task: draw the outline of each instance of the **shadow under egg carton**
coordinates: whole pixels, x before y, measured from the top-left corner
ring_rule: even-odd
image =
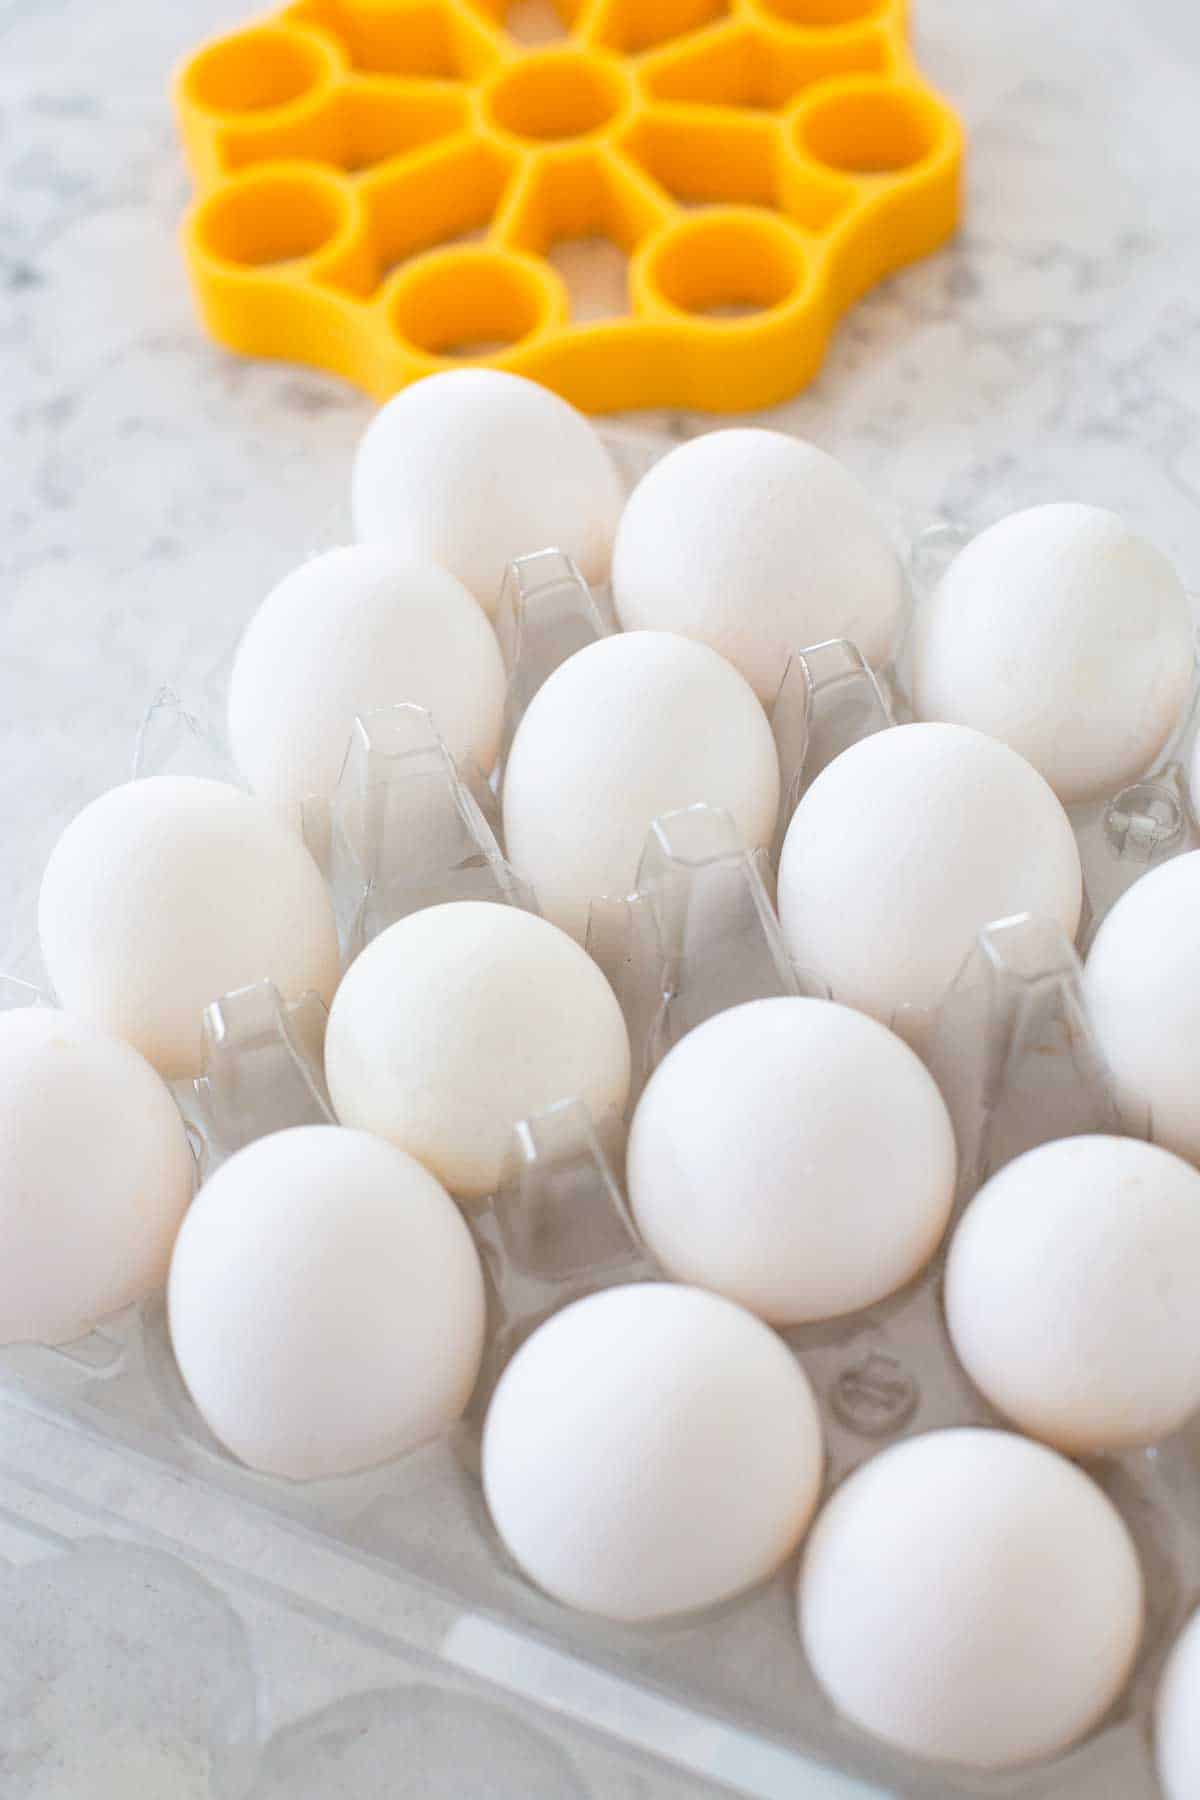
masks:
[[[414,1591],[398,1631],[395,1606],[375,1605],[359,1585],[349,1606],[333,1610],[322,1598],[331,1578],[318,1558],[291,1558],[289,1587],[237,1562],[236,1551],[215,1555],[21,1472],[21,1453],[0,1463],[0,1588],[6,1623],[0,1654],[0,1790],[18,1800],[127,1800],[135,1794],[193,1800],[415,1800],[469,1791],[504,1800],[590,1800],[594,1794],[637,1800],[651,1772],[665,1795],[717,1792],[594,1730],[586,1730],[474,1674],[469,1613],[426,1606]],[[63,1449],[61,1430],[30,1420],[43,1460],[58,1462]],[[463,1655],[438,1650],[450,1638],[463,1646]],[[84,1481],[97,1486],[94,1457]],[[354,1583],[335,1582],[348,1600]]]
[[[0,1358],[0,1377],[17,1404],[67,1415],[90,1432],[283,1524],[382,1586],[412,1584],[462,1616],[439,1647],[477,1672],[716,1780],[761,1797],[901,1792],[909,1796],[1021,1796],[1031,1800],[1151,1800],[1148,1704],[1165,1647],[1200,1592],[1200,1428],[1194,1425],[1155,1449],[1088,1462],[1132,1527],[1147,1576],[1150,1624],[1134,1679],[1111,1718],[1066,1757],[1001,1777],[923,1767],[870,1742],[834,1718],[807,1669],[794,1622],[794,1563],[763,1588],[706,1615],[635,1629],[570,1614],[531,1588],[508,1560],[487,1518],[476,1474],[481,1408],[508,1356],[543,1317],[585,1292],[657,1274],[630,1221],[620,1181],[621,1128],[567,1100],[519,1127],[504,1187],[470,1218],[490,1284],[489,1350],[476,1399],[460,1429],[390,1465],[340,1480],[298,1485],[257,1475],[223,1453],[193,1409],[172,1357],[161,1297],[57,1351],[11,1348]],[[1081,1001],[1077,952],[1058,930],[1028,916],[990,924],[934,1017],[894,1020],[939,1077],[953,1113],[962,1166],[960,1203],[1019,1150],[1074,1131],[1139,1128],[1118,1118]],[[746,852],[725,815],[701,804],[654,823],[635,894],[594,908],[590,945],[621,995],[640,1056],[639,1083],[683,1031],[738,1000],[814,990],[788,961],[771,902],[771,858]],[[504,859],[488,789],[454,768],[421,709],[401,705],[361,722],[342,793],[319,820],[328,870],[342,857],[348,947],[404,912],[459,891],[531,905]],[[817,1393],[829,1452],[827,1488],[890,1441],[944,1425],[1000,1422],[969,1386],[949,1348],[941,1311],[941,1257],[909,1288],[862,1314],[786,1334]],[[286,1004],[265,985],[217,1002],[206,1024],[206,1074],[184,1103],[211,1162],[271,1128],[331,1117],[321,1077],[322,1010],[308,1001]],[[834,754],[904,714],[903,667],[875,676],[849,644],[800,651],[784,676],[775,717],[788,808]],[[560,659],[609,627],[605,608],[558,553],[539,552],[511,569],[500,624],[514,681],[514,716]],[[1190,826],[1163,836],[1159,806],[1195,721],[1144,781],[1110,804],[1091,809],[1090,883],[1102,856],[1113,866],[1101,897],[1192,842]],[[167,702],[142,743],[143,774],[200,744],[222,754],[200,721]],[[918,587],[952,544],[944,530],[913,558]]]
[[[560,0],[561,42],[529,47],[506,31],[507,0],[295,0],[272,18],[203,47],[181,69],[175,89],[179,124],[199,196],[183,227],[186,260],[206,328],[228,348],[321,366],[384,398],[418,377],[461,362],[484,362],[543,382],[589,412],[676,406],[726,412],[772,405],[814,376],[838,317],[879,279],[939,246],[959,216],[962,133],[956,117],[919,77],[906,36],[903,0]],[[628,313],[589,322],[576,318],[554,254],[578,239],[603,239],[628,259]]]

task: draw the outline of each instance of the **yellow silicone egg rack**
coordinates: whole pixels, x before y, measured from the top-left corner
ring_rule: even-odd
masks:
[[[962,144],[958,120],[921,80],[906,41],[903,0],[555,0],[563,39],[531,48],[505,31],[510,0],[298,0],[277,15],[200,49],[178,75],[177,109],[199,196],[185,224],[186,255],[205,325],[223,345],[330,369],[382,399],[422,375],[467,362],[498,366],[543,382],[589,412],[666,405],[728,412],[772,404],[801,388],[816,373],[835,321],[872,283],[942,243],[957,222]],[[567,288],[548,256],[560,241],[585,237],[610,238],[629,258],[627,315],[573,323]]]

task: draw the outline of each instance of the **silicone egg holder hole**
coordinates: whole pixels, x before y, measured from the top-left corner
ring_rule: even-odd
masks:
[[[198,194],[183,231],[187,263],[204,324],[231,349],[319,365],[382,397],[436,368],[480,360],[538,379],[589,411],[688,405],[726,412],[765,406],[792,394],[816,373],[837,318],[869,285],[941,244],[957,223],[962,142],[957,119],[920,79],[907,39],[902,0],[593,0],[560,8],[558,41],[526,43],[507,30],[500,0],[297,0],[274,17],[200,49],[181,69],[175,90],[179,123]],[[567,288],[558,249],[581,241],[605,245],[629,262],[623,307],[598,319]]]
[[[622,1121],[593,1119],[569,1098],[518,1127],[505,1183],[470,1220],[489,1276],[489,1355],[465,1426],[396,1463],[333,1482],[290,1485],[237,1466],[204,1431],[171,1359],[161,1297],[106,1324],[80,1345],[6,1350],[2,1363],[15,1403],[66,1415],[173,1472],[190,1471],[212,1493],[250,1502],[371,1573],[372,1590],[414,1577],[445,1606],[466,1611],[443,1647],[516,1692],[569,1694],[572,1716],[764,1796],[790,1795],[816,1780],[813,1756],[888,1790],[947,1799],[959,1795],[1093,1798],[1116,1769],[1123,1800],[1152,1796],[1143,1724],[1157,1657],[1200,1588],[1200,1542],[1187,1523],[1200,1503],[1200,1430],[1193,1426],[1154,1450],[1091,1464],[1136,1533],[1150,1577],[1150,1633],[1134,1682],[1112,1718],[1066,1758],[1004,1777],[938,1772],[893,1755],[834,1720],[803,1663],[791,1607],[794,1568],[719,1612],[650,1629],[617,1627],[568,1613],[534,1591],[507,1563],[487,1522],[472,1466],[481,1407],[510,1354],[548,1312],[595,1288],[657,1275],[632,1225],[621,1183]],[[910,1031],[945,1084],[962,1156],[964,1202],[975,1184],[1029,1145],[1072,1131],[1119,1128],[1081,1003],[1076,953],[1050,925],[1024,917],[989,926],[935,1015]],[[724,1006],[761,996],[821,991],[789,964],[771,903],[771,859],[745,850],[726,815],[702,804],[654,823],[633,894],[596,903],[590,946],[611,975],[631,1025],[639,1085],[672,1042]],[[340,857],[352,944],[416,906],[467,892],[524,903],[488,815],[490,789],[452,763],[421,709],[400,704],[359,723],[338,794],[304,820],[328,871]],[[897,1437],[951,1423],[995,1422],[949,1354],[940,1307],[940,1258],[914,1284],[865,1313],[786,1334],[816,1386],[828,1442],[830,1482]],[[319,1003],[286,1004],[265,985],[219,1001],[206,1018],[206,1069],[189,1100],[213,1163],[263,1130],[330,1117],[321,1076]],[[892,689],[844,642],[798,650],[783,677],[774,714],[789,806],[833,755],[894,717]],[[558,551],[524,557],[510,570],[498,619],[511,679],[509,733],[534,692],[563,657],[610,629],[611,615]],[[161,694],[141,735],[141,773],[178,763],[216,773],[225,753],[196,716]],[[1145,836],[1125,826],[1123,853]],[[34,997],[13,985],[12,1004]]]

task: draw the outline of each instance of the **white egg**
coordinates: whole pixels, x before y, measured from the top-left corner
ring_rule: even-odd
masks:
[[[203,1008],[233,990],[270,978],[286,999],[314,990],[328,1003],[338,980],[339,953],[332,905],[316,865],[296,836],[261,802],[225,783],[186,777],[160,777],[117,786],[89,805],[67,827],[48,861],[39,896],[39,931],[46,968],[63,1005],[133,1044],[168,1080],[200,1074]]]
[[[340,987],[330,1015],[325,1048],[327,1082],[339,1121],[385,1137],[424,1163],[460,1198],[482,1198],[497,1188],[517,1123],[564,1099],[580,1098],[596,1119],[624,1109],[632,1070],[629,1038],[620,1006],[600,969],[568,936],[538,916],[501,904],[461,902],[433,907],[404,918],[377,937],[355,961]]]
[[[27,1008],[0,1014],[0,1342],[63,1343],[82,1336],[99,1321],[159,1288],[165,1278],[174,1238],[193,1195],[194,1163],[180,1114],[161,1079],[135,1049],[58,1009]]]
[[[1121,897],[1098,929],[1085,966],[1084,991],[1095,1033],[1130,1128],[1149,1132],[1155,1142],[1195,1162],[1200,1162],[1200,851],[1174,858],[1142,876]]]
[[[210,1430],[236,1457],[261,1472],[302,1480],[351,1473],[400,1455],[442,1432],[461,1415],[477,1380],[485,1329],[485,1291],[477,1251],[457,1208],[429,1172],[394,1147],[362,1133],[310,1125],[275,1133],[238,1152],[205,1184],[186,1219],[171,1263],[168,1304],[171,1339],[183,1380]]]
[[[452,575],[430,564],[400,563],[387,548],[366,545],[334,550],[302,566],[280,583],[261,604],[242,638],[231,675],[228,710],[231,745],[240,771],[259,797],[285,809],[313,796],[331,796],[338,780],[356,716],[403,702],[425,707],[454,760],[472,758],[486,775],[495,763],[503,720],[506,678],[496,634],[473,597]]]
[[[592,899],[631,893],[651,825],[658,816],[702,801],[729,812],[747,849],[766,846],[773,836],[779,801],[779,764],[769,723],[751,689],[735,669],[708,647],[664,632],[636,632],[603,639],[578,652],[558,668],[536,694],[516,733],[504,775],[503,812],[508,855],[516,870],[533,884],[547,916],[582,941]]]
[[[1200,1612],[1196,1612],[1176,1641],[1159,1686],[1155,1711],[1155,1742],[1157,1769],[1164,1800],[1195,1800],[1200,1791]]]
[[[1145,770],[1171,736],[1187,700],[1194,661],[1191,609],[1185,590],[1167,558],[1110,511],[1079,504],[1052,504],[1013,514],[979,535],[955,559],[937,589],[917,608],[914,631],[913,696],[918,717],[970,725],[1007,743],[1031,761],[1067,805],[1116,792]]]
[[[352,494],[356,536],[362,541],[388,544],[406,560],[433,561],[457,576],[493,617],[508,561],[554,546],[572,557],[587,581],[605,581],[624,494],[614,465],[593,425],[567,402],[531,381],[491,369],[461,369],[433,375],[407,388],[384,406],[368,428],[355,458]]]
[[[751,683],[764,705],[774,701],[790,654],[833,638],[852,639],[867,660],[878,667],[890,660],[907,596],[901,566],[858,481],[843,466],[815,446],[767,429],[733,429],[705,434],[675,449],[643,478],[624,510],[613,553],[613,594],[623,628],[668,630],[703,641],[724,655]]]
[[[914,1755],[995,1770],[1058,1754],[1099,1722],[1128,1680],[1143,1630],[1143,1584],[1136,1550],[1123,1520],[1101,1489],[1070,1462],[1046,1447],[998,1430],[951,1429],[909,1439],[861,1466],[833,1495],[810,1533],[799,1580],[799,1621],[812,1670],[837,1710],[862,1729]]]
[[[1007,1165],[982,1188],[955,1231],[946,1270],[945,1301],[950,1334],[961,1363],[987,1400],[1022,1430],[1071,1453],[1110,1451],[1155,1443],[1175,1431],[1200,1407],[1200,1173],[1167,1151],[1131,1139],[1082,1135],[1036,1148]]]
[[[785,838],[779,874],[779,905],[784,934],[794,961],[826,982],[834,998],[890,1022],[905,1008],[935,1007],[968,955],[981,928],[996,920],[1026,912],[1055,921],[1073,940],[1081,914],[1082,878],[1077,845],[1064,809],[1042,777],[1016,751],[971,729],[949,724],[915,724],[884,731],[853,745],[826,767],[801,799]]]
[[[956,1152],[953,1127],[937,1086],[915,1053],[874,1020],[818,999],[782,998],[756,1001],[717,1015],[688,1034],[661,1063],[639,1101],[628,1146],[628,1184],[635,1220],[652,1253],[675,1279],[714,1289],[778,1326],[828,1318],[866,1307],[904,1284],[928,1261],[946,1228],[955,1194]]]
[[[567,1606],[625,1621],[647,1620],[702,1608],[741,1592],[770,1576],[794,1550],[814,1511],[823,1471],[822,1431],[811,1389],[796,1359],[766,1326],[723,1298],[684,1287],[640,1283],[593,1294],[551,1317],[521,1348],[500,1379],[486,1419],[482,1450],[484,1489],[491,1516],[507,1549],[531,1580]]]

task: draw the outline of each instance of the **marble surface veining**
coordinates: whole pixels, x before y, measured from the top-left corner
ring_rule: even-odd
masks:
[[[128,774],[134,728],[149,697],[164,680],[198,691],[221,665],[245,618],[269,585],[305,555],[344,533],[349,456],[371,410],[360,394],[306,370],[232,360],[197,330],[174,239],[187,188],[165,97],[167,69],[188,46],[242,17],[247,0],[0,0],[0,971],[36,975],[35,899],[40,868],[61,824],[89,798]],[[959,242],[870,295],[841,326],[823,374],[803,396],[765,417],[842,456],[902,533],[949,513],[973,527],[1035,500],[1078,498],[1119,508],[1175,557],[1190,586],[1200,584],[1200,141],[1197,129],[1200,14],[1191,0],[1091,0],[1077,7],[1042,0],[916,0],[921,66],[963,112],[971,134],[969,211]],[[667,422],[679,434],[704,428],[690,417]]]

